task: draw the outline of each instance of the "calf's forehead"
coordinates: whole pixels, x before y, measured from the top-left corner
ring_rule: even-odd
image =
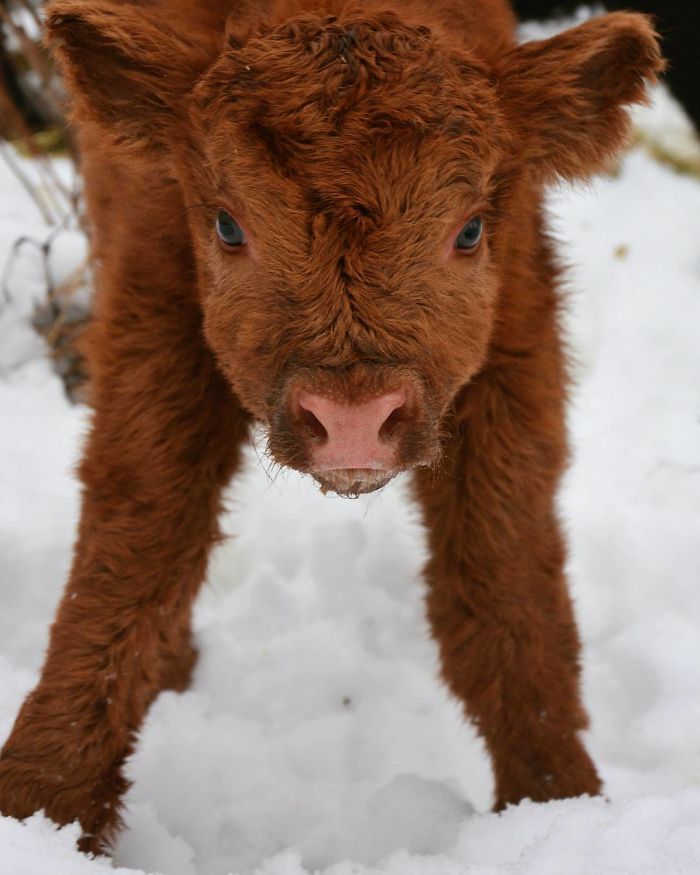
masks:
[[[405,27],[395,20],[340,22],[330,17],[322,20],[306,19],[275,29],[224,53],[195,91],[208,154],[221,175],[227,169],[296,181],[301,186],[316,192],[342,187],[397,189],[426,185],[434,188],[453,184],[456,178],[476,189],[497,161],[504,129],[495,90],[477,62],[438,45],[429,29]]]
[[[214,167],[219,195],[224,199],[231,193],[245,205],[274,205],[279,211],[300,210],[313,214],[357,212],[373,223],[423,213],[438,217],[481,204],[487,195],[489,178],[498,154],[498,148],[492,148],[486,160],[463,143],[430,134],[416,136],[415,131],[397,130],[374,137],[370,134],[319,138],[313,149],[295,155],[282,163],[270,151],[276,147],[254,140],[246,140],[234,126],[226,131],[225,142],[209,150],[209,164]]]

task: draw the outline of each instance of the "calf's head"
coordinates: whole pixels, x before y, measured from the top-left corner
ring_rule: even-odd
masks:
[[[314,475],[324,486],[346,494],[372,491],[402,469],[434,463],[439,454],[442,425],[459,390],[484,366],[498,310],[499,291],[528,239],[535,245],[534,212],[522,195],[555,178],[583,178],[602,168],[623,144],[628,130],[624,105],[644,99],[645,85],[661,67],[656,38],[645,17],[623,13],[605,16],[542,42],[503,48],[496,61],[485,61],[463,47],[439,25],[374,4],[368,10],[274,16],[237,26],[179,30],[156,18],[152,9],[105,2],[89,5],[60,0],[49,7],[48,31],[73,93],[78,121],[104,125],[133,161],[150,162],[154,173],[176,179],[188,218],[206,339],[241,403],[269,429],[269,451],[277,461]]]

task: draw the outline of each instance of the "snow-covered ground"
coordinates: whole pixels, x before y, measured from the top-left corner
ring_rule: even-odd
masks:
[[[424,553],[423,535],[402,483],[354,503],[320,495],[313,485],[290,473],[269,481],[251,451],[248,471],[231,489],[226,529],[234,536],[218,549],[195,614],[200,657],[193,688],[183,695],[166,693],[155,702],[128,772],[135,784],[127,799],[126,829],[115,848],[118,873],[158,872],[167,875],[308,875],[696,875],[700,870],[700,182],[661,166],[637,150],[624,161],[618,176],[585,189],[552,192],[551,211],[563,255],[570,263],[566,322],[576,366],[570,418],[574,458],[560,498],[570,538],[570,576],[585,644],[585,696],[593,722],[587,740],[604,777],[608,798],[519,805],[498,816],[488,813],[493,783],[483,748],[436,677],[436,653],[423,619],[420,568]],[[0,316],[0,741],[7,735],[20,702],[36,681],[50,620],[69,564],[79,490],[72,474],[87,423],[86,410],[68,405],[26,318],[43,285],[40,267],[28,249],[15,268],[12,299]],[[24,824],[0,817],[1,875],[98,875],[110,870],[110,861],[86,859],[73,850],[77,828],[59,830],[38,814]],[[31,202],[0,165],[0,266],[17,235],[45,233]],[[641,122],[671,137],[679,115],[662,96]],[[66,270],[83,246],[77,234],[59,240],[57,271]]]

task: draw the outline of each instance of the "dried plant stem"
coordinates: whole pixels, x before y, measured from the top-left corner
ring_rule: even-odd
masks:
[[[19,163],[16,159],[12,148],[0,139],[0,154],[14,175],[22,185],[35,203],[46,223],[50,225],[56,224],[60,217],[53,215],[37,187],[32,182],[22,169]]]

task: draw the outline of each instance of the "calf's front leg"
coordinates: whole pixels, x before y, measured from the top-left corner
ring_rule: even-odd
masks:
[[[101,851],[119,824],[119,800],[128,785],[121,770],[149,704],[160,689],[186,687],[195,654],[190,639],[190,609],[205,573],[208,553],[216,539],[220,493],[235,469],[246,424],[244,414],[219,375],[202,341],[197,308],[181,302],[154,302],[155,313],[145,312],[148,291],[133,308],[126,299],[96,326],[93,346],[94,420],[80,472],[84,487],[81,519],[71,575],[51,631],[49,647],[39,682],[23,705],[0,757],[0,812],[21,818],[41,809],[59,825],[79,820],[83,829],[82,850]]]
[[[563,571],[565,553],[554,507],[555,492],[565,457],[560,392],[526,393],[540,381],[514,373],[504,364],[480,375],[462,394],[440,472],[420,472],[416,485],[428,529],[431,554],[426,570],[428,587],[427,608],[434,636],[439,646],[443,677],[485,740],[494,765],[496,810],[526,798],[538,801],[600,792],[601,782],[578,734],[588,725],[579,690],[579,641]]]

